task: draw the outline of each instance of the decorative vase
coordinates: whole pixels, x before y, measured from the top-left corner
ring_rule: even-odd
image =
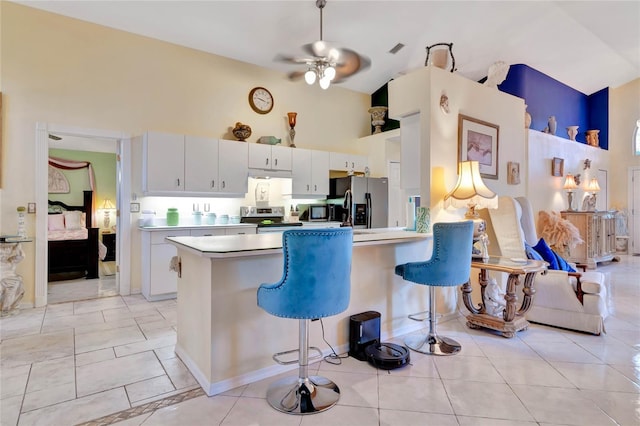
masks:
[[[524,121],[526,130],[527,129],[530,128],[531,124],[532,118],[531,114],[527,111],[526,112],[527,105],[525,105],[525,121]]]
[[[288,119],[288,123],[290,127],[289,133],[290,139],[290,147],[295,148],[296,146],[294,142],[295,137],[296,133],[295,130],[297,114],[296,112],[289,112],[287,113]]]
[[[588,145],[596,147],[599,147],[599,139],[598,135],[600,130],[594,130],[596,129],[592,130],[587,130],[586,133],[586,140]]]
[[[247,125],[240,122],[236,122],[235,126],[232,131],[233,135],[240,141],[246,141],[247,138],[251,136],[252,132],[251,127]]]
[[[579,126],[569,126],[566,128],[570,140],[575,142],[578,131]]]
[[[555,116],[550,116],[548,120],[548,125],[549,133],[555,136],[557,128],[557,124]]]
[[[384,118],[386,112],[388,108],[384,106],[377,106],[371,107],[368,111],[371,115],[372,120],[371,122],[375,129],[374,130],[373,134],[377,134],[382,132],[381,127],[385,123]]]

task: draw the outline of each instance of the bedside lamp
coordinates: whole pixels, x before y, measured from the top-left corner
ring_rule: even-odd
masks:
[[[563,189],[567,191],[568,203],[568,211],[574,211],[573,206],[572,208],[573,198],[573,194],[574,190],[578,188],[576,184],[575,180],[572,174],[567,174],[567,176],[564,184]]]
[[[445,207],[452,206],[458,208],[465,207],[469,208],[465,214],[465,218],[474,221],[474,238],[473,257],[488,258],[488,251],[487,249],[488,239],[485,232],[486,228],[486,222],[479,218],[476,208],[498,208],[498,198],[496,194],[486,187],[480,175],[479,166],[479,161],[464,161],[459,164],[459,174],[457,183],[454,189],[444,197]],[[476,243],[480,243],[480,248],[476,247]]]
[[[592,178],[585,189],[586,192],[591,193],[591,201],[590,205],[593,206],[594,210],[595,211],[597,191],[599,193],[600,189],[598,182],[596,178]]]
[[[104,202],[102,208],[104,215],[103,227],[108,229],[110,224],[110,216],[111,212],[115,207],[109,198],[108,198],[104,200]]]

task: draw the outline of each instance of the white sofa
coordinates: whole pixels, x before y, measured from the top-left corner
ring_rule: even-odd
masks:
[[[563,271],[549,270],[536,276],[534,287],[536,291],[532,306],[526,315],[528,321],[600,335],[604,330],[604,321],[608,315],[605,275],[596,271],[582,272],[574,274]],[[534,247],[538,241],[533,212],[529,201],[525,198],[500,197],[498,209],[483,210],[483,215],[487,223],[489,241],[489,254],[521,258],[526,257],[524,242]]]

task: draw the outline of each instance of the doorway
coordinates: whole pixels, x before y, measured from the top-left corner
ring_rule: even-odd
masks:
[[[110,145],[110,150],[115,151],[116,161],[116,175],[115,179],[116,193],[114,202],[115,212],[113,216],[116,226],[112,228],[116,233],[117,237],[114,242],[115,254],[113,263],[108,271],[113,281],[111,294],[130,295],[130,245],[129,232],[116,232],[130,229],[130,216],[129,209],[121,209],[124,200],[129,200],[131,195],[130,182],[130,140],[128,136],[119,132],[91,129],[77,128],[46,123],[36,123],[36,203],[38,207],[36,211],[35,292],[35,307],[48,305],[48,240],[47,236],[48,222],[48,163],[50,135],[73,142],[95,147],[102,145]],[[93,298],[93,294],[78,294],[79,299]],[[75,284],[78,288],[92,280],[83,280]],[[71,289],[75,283],[66,283]],[[97,289],[94,297],[99,297]],[[98,283],[93,283],[98,289]],[[106,291],[103,295],[108,295]]]
[[[639,255],[640,253],[640,167],[629,167],[629,183],[628,204],[630,212],[630,216],[628,222],[629,232],[631,239],[628,243],[628,250],[630,254]]]

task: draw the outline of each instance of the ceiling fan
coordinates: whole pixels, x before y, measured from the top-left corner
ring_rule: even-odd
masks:
[[[285,62],[306,65],[307,71],[294,71],[289,74],[290,80],[296,80],[304,76],[305,81],[310,85],[314,84],[317,79],[322,89],[327,89],[331,83],[338,83],[355,74],[368,68],[371,64],[370,59],[350,49],[338,47],[331,43],[323,40],[323,10],[326,5],[326,0],[316,0],[316,5],[320,11],[320,40],[302,46],[302,49],[310,56],[302,57],[279,56],[278,59]]]

